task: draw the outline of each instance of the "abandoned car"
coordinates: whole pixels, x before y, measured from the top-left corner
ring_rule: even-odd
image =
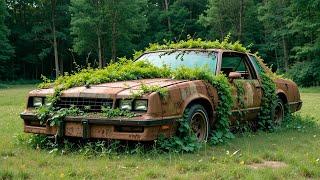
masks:
[[[61,126],[51,126],[47,123],[41,124],[37,116],[34,112],[34,109],[46,103],[46,97],[53,94],[54,89],[37,89],[29,92],[26,110],[20,115],[24,122],[24,131],[28,133],[55,135],[58,131],[65,137],[129,140],[142,141],[151,141],[157,139],[161,133],[167,137],[173,136],[176,132],[176,120],[181,119],[184,113],[188,108],[187,118],[194,133],[200,141],[207,140],[210,131],[214,131],[216,119],[216,109],[220,98],[215,88],[204,80],[182,80],[158,78],[154,79],[148,79],[114,82],[88,86],[74,87],[63,91],[55,107],[65,108],[73,106],[83,109],[88,106],[92,112],[98,112],[93,116],[66,116]],[[183,66],[192,68],[206,66],[211,73],[215,74],[224,73],[233,87],[236,81],[244,86],[243,98],[244,108],[239,111],[245,111],[242,121],[254,121],[259,114],[263,93],[261,78],[261,72],[271,71],[252,54],[220,49],[180,49],[169,53],[165,50],[147,52],[141,55],[136,61],[145,60],[156,66],[168,65],[172,68]],[[280,122],[284,119],[285,111],[294,112],[300,110],[302,103],[296,83],[289,80],[279,78],[275,80],[278,101],[274,111],[273,120]],[[158,92],[146,93],[137,99],[131,100],[132,91],[137,90],[142,84],[155,85],[166,88],[168,92],[168,98],[161,98]],[[130,117],[118,117],[108,118],[98,115],[103,106],[135,112],[138,116]],[[232,95],[234,99],[233,109],[230,118],[231,125],[240,119],[235,117],[239,108],[237,88],[232,88]],[[183,51],[183,58],[179,57]]]

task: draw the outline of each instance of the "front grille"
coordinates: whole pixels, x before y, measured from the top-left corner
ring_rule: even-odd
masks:
[[[79,108],[80,110],[92,112],[100,112],[102,107],[112,107],[113,101],[112,99],[93,98],[74,97],[60,97],[56,104],[56,107],[61,108],[68,108],[72,106]]]

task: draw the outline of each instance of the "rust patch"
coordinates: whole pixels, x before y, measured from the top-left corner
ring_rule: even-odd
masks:
[[[245,95],[244,99],[245,101],[245,105],[246,103],[247,107],[251,107],[254,103],[253,99],[254,97],[254,91],[252,86],[250,82],[245,82],[244,85]]]

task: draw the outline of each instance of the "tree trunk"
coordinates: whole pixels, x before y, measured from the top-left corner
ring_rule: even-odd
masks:
[[[168,0],[164,0],[165,6],[165,11],[167,15],[167,19],[168,31],[171,32],[171,21],[169,15],[168,17],[169,8],[169,4]]]
[[[55,16],[56,0],[51,0],[51,14],[52,26],[53,42],[54,55],[55,63],[56,79],[60,74],[59,68],[58,51],[56,33],[55,21],[55,17],[53,16]]]
[[[278,55],[277,49],[275,49],[275,53],[277,66],[277,71],[279,69],[280,65]]]
[[[239,29],[238,36],[238,40],[241,40],[242,36],[242,23],[243,15],[243,11],[244,7],[243,9],[244,3],[243,5],[243,0],[240,0],[240,4],[239,19]]]
[[[112,60],[115,61],[116,59],[116,50],[117,52],[116,47],[116,35],[117,37],[116,32],[116,17],[114,17],[112,24],[112,40],[111,44],[112,42],[111,46]]]
[[[282,35],[283,50],[284,56],[284,64],[285,72],[287,72],[289,68],[288,67],[289,61],[288,63],[289,59],[288,61],[288,56],[287,43],[284,35]]]
[[[102,52],[101,43],[101,36],[102,35],[98,34],[98,52],[99,64],[99,68],[103,68]]]
[[[63,76],[64,70],[64,66],[62,58],[63,59],[60,55],[60,59],[59,57],[60,61],[59,60],[60,68],[59,71],[60,69],[60,74],[62,74]]]

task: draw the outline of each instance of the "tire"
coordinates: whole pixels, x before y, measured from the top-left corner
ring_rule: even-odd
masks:
[[[284,121],[285,115],[285,108],[284,104],[282,100],[278,98],[276,104],[276,105],[273,111],[273,120],[275,124],[275,125],[279,125]]]
[[[196,104],[190,107],[186,113],[187,113],[187,119],[189,123],[191,130],[193,131],[200,142],[203,142],[208,140],[208,138],[210,130],[208,114],[204,107],[202,105]]]

